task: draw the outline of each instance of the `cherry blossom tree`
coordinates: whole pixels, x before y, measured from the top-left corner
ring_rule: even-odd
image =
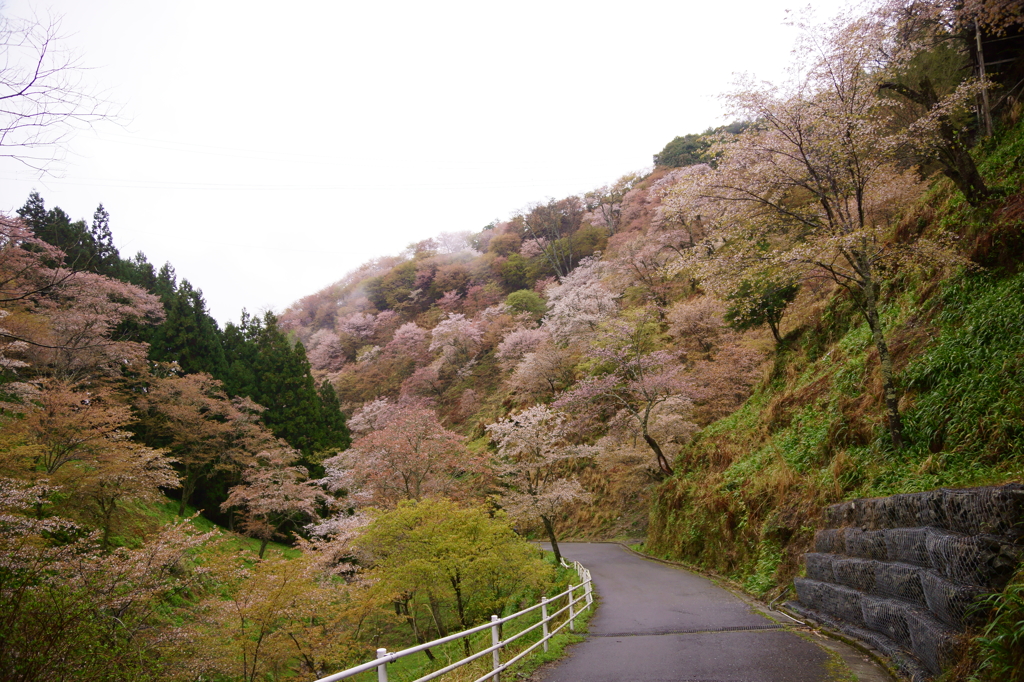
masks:
[[[443,362],[450,367],[457,368],[464,365],[472,359],[478,349],[483,336],[483,331],[477,322],[460,313],[453,313],[437,324],[431,332],[431,342],[429,348],[430,352],[440,352],[440,356]]]
[[[230,400],[224,392],[221,383],[206,374],[198,373],[154,380],[146,392],[136,397],[136,407],[142,414],[141,432],[148,442],[160,442],[165,444],[177,461],[180,469],[182,490],[178,513],[182,517],[200,482],[219,474],[235,475],[252,461],[253,454],[273,448],[279,443],[258,421],[262,408],[248,399]]]
[[[540,519],[549,538],[557,562],[561,562],[554,522],[567,504],[588,502],[590,497],[575,477],[566,477],[566,465],[575,459],[592,455],[592,448],[570,444],[571,434],[564,415],[546,406],[535,406],[511,415],[507,418],[488,425],[486,429],[497,448],[498,474],[506,487],[501,496],[502,507],[514,518],[527,521]]]
[[[645,498],[649,487],[662,476],[658,463],[652,460],[650,448],[644,439],[637,420],[627,410],[621,410],[608,420],[608,432],[595,443],[595,461],[616,484],[615,488],[625,505],[634,505]],[[649,432],[662,448],[668,458],[674,459],[683,446],[699,431],[699,426],[694,421],[694,406],[689,397],[674,396],[659,404],[652,409],[649,421]]]
[[[57,248],[36,237],[31,230],[22,220],[0,216],[0,305],[7,306],[30,298],[56,286],[72,275],[73,270],[57,267],[63,262],[64,254]]]
[[[436,304],[443,310],[449,313],[454,313],[461,307],[461,303],[463,296],[456,290],[449,290],[444,293],[441,298],[437,300]]]
[[[545,329],[560,343],[567,343],[574,339],[594,332],[600,323],[615,313],[617,309],[616,300],[617,296],[601,282],[605,267],[596,257],[583,260],[576,269],[562,279],[561,283],[546,290],[549,306],[549,312],[543,323]]]
[[[101,532],[100,547],[105,550],[109,548],[111,535],[124,512],[124,503],[131,501],[160,502],[165,500],[164,491],[180,487],[179,479],[164,451],[150,448],[132,441],[129,432],[119,432],[108,438],[105,449],[94,459],[77,467],[74,476],[63,476],[65,493],[69,495],[67,504],[83,508],[86,517],[94,519]]]
[[[519,252],[522,257],[528,259],[534,258],[544,254],[544,250],[547,245],[547,240],[542,237],[535,239],[530,239],[523,241]]]
[[[374,332],[375,322],[375,317],[373,314],[361,312],[355,312],[339,320],[337,324],[337,328],[339,333],[351,336],[361,340],[366,340],[370,338]]]
[[[63,266],[64,253],[36,238],[22,221],[0,218],[0,305],[6,306],[4,330],[0,335],[7,343],[18,343],[22,355],[40,373],[52,375],[64,380],[75,381],[93,374],[118,373],[125,364],[139,361],[145,356],[146,347],[127,336],[125,323],[155,324],[163,319],[163,308],[158,299],[139,288],[92,273],[74,271]]]
[[[576,368],[578,353],[567,347],[560,347],[549,338],[541,341],[533,351],[525,354],[515,367],[511,374],[506,380],[506,384],[511,391],[518,396],[521,403],[529,401],[549,399],[572,384],[576,378]]]
[[[220,588],[190,608],[190,617],[183,629],[189,634],[190,644],[183,653],[190,665],[175,676],[190,679],[226,679],[250,682],[277,679],[311,680],[320,678],[337,668],[357,663],[363,652],[351,635],[361,624],[351,617],[352,602],[350,589],[339,581],[324,580],[316,554],[308,553],[295,557],[273,556],[254,562],[244,553],[225,553],[208,562],[219,582]]]
[[[724,316],[726,308],[722,302],[710,296],[701,296],[678,302],[673,305],[668,314],[669,332],[677,338],[681,347],[687,351],[694,351],[704,354],[710,353],[727,330]]]
[[[973,22],[977,21],[980,26],[999,36],[1005,35],[1007,30],[1015,26],[1024,25],[1024,11],[1016,0],[963,0],[965,2],[954,4],[954,8],[961,23],[969,26]]]
[[[691,419],[703,426],[728,415],[740,407],[749,396],[753,387],[761,376],[763,353],[742,344],[742,340],[733,335],[726,335],[713,354],[697,360],[682,377],[683,391],[688,400],[692,402]]]
[[[922,165],[935,164],[959,189],[970,204],[978,207],[991,195],[970,151],[970,137],[962,121],[973,117],[977,102],[981,98],[980,117],[988,136],[993,132],[988,100],[989,83],[983,78],[963,78],[968,62],[968,50],[980,48],[981,25],[998,33],[1015,23],[1024,22],[1024,14],[1016,4],[993,0],[976,0],[964,3],[912,0],[889,0],[881,3],[866,16],[853,19],[844,17],[825,34],[825,38],[848,53],[867,50],[874,62],[872,72],[889,108],[890,125],[905,133],[900,141]]]
[[[392,410],[377,402],[371,414],[363,415],[364,422],[374,424],[345,451],[323,462],[327,474],[321,482],[331,491],[348,491],[357,501],[384,507],[392,507],[402,500],[418,500],[428,497],[447,497],[460,495],[463,484],[484,472],[483,460],[467,450],[461,436],[443,427],[432,410],[418,406],[395,406]]]
[[[630,173],[619,178],[615,183],[601,187],[585,194],[583,199],[587,210],[591,212],[591,223],[596,226],[603,226],[608,228],[609,234],[614,234],[619,230],[622,220],[623,201],[627,194],[636,187],[646,175],[639,173]]]
[[[439,234],[435,240],[437,245],[438,252],[442,254],[456,254],[464,251],[470,248],[469,242],[470,232],[465,231],[459,232],[443,232]]]
[[[397,328],[391,339],[384,347],[385,354],[410,358],[419,363],[424,362],[429,358],[428,351],[429,345],[427,341],[428,332],[413,322],[408,322]]]
[[[402,383],[401,394],[403,400],[414,400],[420,398],[426,398],[434,401],[443,399],[452,373],[444,371],[446,369],[442,357],[426,366],[418,368]]]
[[[511,331],[504,337],[497,347],[495,354],[504,370],[510,370],[517,366],[527,354],[535,351],[543,344],[550,341],[550,333],[545,329],[520,328]]]
[[[629,318],[617,319],[608,323],[602,334],[603,342],[590,348],[590,354],[599,361],[598,372],[580,382],[556,401],[554,406],[588,414],[605,405],[623,411],[634,421],[642,437],[653,453],[662,474],[668,476],[673,474],[672,466],[651,429],[652,414],[657,407],[671,398],[684,395],[685,385],[682,376],[682,368],[675,357],[668,351],[654,349],[657,344],[657,314],[641,311]]]
[[[34,465],[52,476],[70,462],[94,458],[122,435],[126,426],[134,421],[130,408],[116,399],[107,389],[99,388],[89,391],[63,381],[55,380],[46,383],[37,398],[36,404],[17,425],[36,444]]]
[[[242,470],[243,483],[230,489],[227,499],[220,505],[223,511],[237,509],[241,511],[240,527],[243,532],[260,540],[259,556],[262,560],[267,544],[276,537],[284,537],[281,531],[288,524],[298,527],[318,517],[317,506],[325,497],[323,490],[313,481],[308,480],[307,468],[296,464],[301,456],[297,451],[287,448],[276,448],[256,454],[254,463]]]
[[[706,236],[706,224],[712,223],[721,209],[711,200],[696,196],[686,191],[691,184],[713,169],[707,164],[699,164],[674,170],[665,180],[671,179],[671,183],[657,189],[663,198],[657,209],[654,222],[660,229],[684,234],[686,239],[680,240],[683,248],[692,248]]]
[[[400,407],[394,402],[386,398],[380,398],[366,403],[354,412],[348,423],[351,432],[358,437],[383,428],[397,417]]]
[[[312,368],[332,372],[340,370],[347,360],[345,350],[337,334],[328,329],[320,329],[312,335],[305,345],[309,348],[307,356]]]
[[[657,232],[632,238],[617,248],[615,257],[611,264],[618,277],[623,281],[622,289],[632,288],[634,292],[639,292],[643,300],[652,302],[660,308],[666,307],[675,293],[674,283],[678,278],[679,273],[668,266],[682,247],[680,231],[672,232]]]
[[[34,518],[33,509],[51,505],[54,488],[0,478],[0,555],[4,567],[0,596],[0,638],[4,648],[0,660],[0,678],[7,680],[108,679],[112,669],[132,679],[147,679],[154,671],[159,649],[183,644],[180,630],[158,627],[165,618],[168,597],[199,588],[199,574],[182,570],[189,553],[212,537],[212,533],[198,535],[187,521],[165,526],[137,549],[120,548],[106,552],[100,549],[98,536],[61,517]]]
[[[43,322],[30,340],[31,361],[35,366],[61,378],[73,380],[82,378],[93,373],[116,374],[127,364],[137,363],[145,358],[147,347],[142,343],[132,340],[126,330],[125,322],[133,321],[142,324],[155,324],[164,318],[164,310],[158,298],[137,287],[89,272],[76,272],[57,287],[52,288],[36,299],[34,313]]]
[[[350,577],[369,562],[355,542],[372,519],[368,514],[360,510],[350,513],[346,510],[337,513],[306,526],[305,530],[309,533],[309,539],[296,538],[300,547],[313,553],[317,569],[324,574]]]

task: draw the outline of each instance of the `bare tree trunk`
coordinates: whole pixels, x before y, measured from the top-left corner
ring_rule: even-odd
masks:
[[[985,129],[986,137],[992,137],[993,133],[993,126],[987,85],[983,85],[982,92],[982,119],[985,125]],[[974,21],[979,76],[982,80],[987,76],[980,27],[976,18]]]
[[[561,564],[562,557],[559,550],[553,525],[549,517],[545,515],[540,515],[552,546],[552,548],[555,558],[557,564]]]
[[[414,615],[409,607],[409,599],[403,603],[398,601],[394,602],[397,616],[403,614],[412,631],[415,639],[418,644],[422,644],[426,643],[425,637],[419,628]],[[436,660],[429,648],[423,650],[427,657],[432,662]]]
[[[667,476],[672,476],[674,471],[656,440],[648,434],[646,423],[643,426],[643,437],[645,441],[649,446],[656,456],[657,462],[662,473]]]

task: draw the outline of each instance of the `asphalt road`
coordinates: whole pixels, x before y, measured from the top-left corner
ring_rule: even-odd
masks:
[[[651,682],[827,682],[850,679],[851,666],[861,681],[892,679],[856,650],[833,642],[815,643],[815,635],[799,634],[779,625],[736,596],[700,576],[675,567],[642,558],[615,544],[560,543],[561,553],[569,560],[578,560],[591,571],[601,605],[590,622],[588,639],[570,649],[568,657],[537,673],[533,679],[545,682],[626,682],[632,680]]]

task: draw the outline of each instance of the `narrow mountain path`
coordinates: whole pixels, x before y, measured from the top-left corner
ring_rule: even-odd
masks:
[[[533,679],[545,682],[812,682],[845,681],[886,682],[890,676],[854,648],[811,634],[793,631],[707,579],[676,567],[641,558],[615,543],[559,543],[564,557],[579,561],[591,571],[601,605],[591,620],[587,640],[571,648],[569,657],[537,672]]]

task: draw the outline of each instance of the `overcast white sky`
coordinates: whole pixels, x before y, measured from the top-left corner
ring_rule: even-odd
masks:
[[[212,314],[223,324],[243,309],[283,311],[290,303],[333,282],[369,258],[397,253],[410,243],[447,231],[475,230],[534,201],[584,192],[651,164],[651,157],[674,137],[724,122],[718,98],[739,71],[777,79],[787,64],[795,32],[783,25],[786,9],[800,9],[801,0],[734,0],[730,2],[561,0],[392,2],[213,0],[5,0],[2,12],[13,17],[62,15],[67,40],[94,69],[89,76],[124,107],[125,124],[78,133],[61,176],[40,178],[10,160],[0,160],[0,212],[14,213],[35,187],[48,204],[88,221],[100,201],[109,211],[116,243],[125,257],[141,249],[157,267],[167,260],[205,294]],[[814,2],[819,17],[832,14],[839,1]]]

